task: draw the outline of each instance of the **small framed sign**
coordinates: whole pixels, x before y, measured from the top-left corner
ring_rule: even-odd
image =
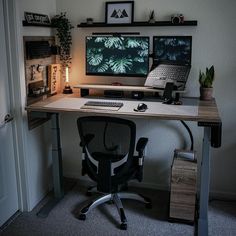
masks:
[[[32,24],[45,25],[50,25],[50,23],[51,23],[49,18],[48,15],[41,14],[28,12],[24,12],[25,19],[28,24]]]
[[[106,24],[126,24],[133,23],[134,2],[135,1],[114,1],[112,2],[106,2],[106,12],[105,10],[106,15],[105,20]]]

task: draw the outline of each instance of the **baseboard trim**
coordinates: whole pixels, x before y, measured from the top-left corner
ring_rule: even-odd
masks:
[[[3,232],[16,218],[21,214],[21,211],[18,210],[18,211],[11,216],[1,227],[0,225],[0,235],[2,231]]]
[[[169,186],[165,185],[156,184],[144,182],[140,182],[130,181],[129,184],[131,186],[139,188],[145,188],[159,190],[168,191],[170,190]],[[236,200],[236,193],[227,192],[212,190],[214,191],[210,191],[209,195],[209,199],[212,200],[216,199],[223,200]],[[64,173],[64,176],[70,178],[77,179],[81,185],[87,186],[90,185],[94,185],[94,182],[91,180],[86,176],[81,176],[77,171],[77,173],[73,173],[69,172],[71,173]]]
[[[169,190],[169,186],[164,185],[160,185],[151,183],[143,182],[138,182],[134,180],[129,182],[129,186],[140,188],[144,188],[151,189],[167,191]],[[86,176],[82,176],[77,173],[64,173],[64,177],[75,179],[77,179],[81,185],[90,185],[95,183]]]
[[[209,197],[210,200],[220,200],[224,201],[225,199],[225,201],[230,200],[236,200],[236,193],[226,192],[218,191],[214,191],[214,190],[210,192]]]
[[[152,189],[156,190],[169,191],[169,186],[156,184],[144,182],[140,182],[130,181],[129,184],[130,186],[143,188]]]

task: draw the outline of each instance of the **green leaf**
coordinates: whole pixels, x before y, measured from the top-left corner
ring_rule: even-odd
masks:
[[[145,50],[140,50],[138,51],[138,55],[142,56],[140,57],[147,56],[149,52],[148,53],[148,49],[143,49]]]
[[[132,65],[132,60],[127,58],[122,58],[118,59],[112,60],[109,62],[112,70],[116,73],[126,73],[127,70],[131,70],[130,69]]]
[[[63,67],[64,67],[71,63],[70,51],[72,43],[71,29],[74,28],[69,21],[66,16],[66,14],[65,12],[54,16],[51,20],[51,25],[56,28],[57,32],[56,35],[57,35],[60,46],[60,59]]]
[[[144,62],[144,58],[142,57],[136,57],[132,60],[135,62],[140,62],[140,63]]]
[[[136,48],[140,46],[140,44],[139,40],[130,38],[131,39],[127,40],[127,48]]]
[[[213,64],[209,70],[209,72],[208,72],[210,77],[212,78],[212,83],[214,79],[214,67]]]
[[[104,45],[104,46],[108,48],[113,48],[111,47],[122,49],[122,44],[123,46],[122,40],[125,38],[115,37],[107,37],[105,42]]]
[[[95,42],[102,42],[106,41],[107,38],[105,37],[97,37],[95,40]],[[93,37],[89,38],[92,39],[92,38]]]
[[[213,64],[210,68],[209,70],[206,66],[206,71],[205,73],[200,70],[199,75],[199,82],[202,87],[204,87],[208,88],[212,87],[212,86],[214,79],[214,67]]]
[[[91,52],[87,54],[87,57],[89,65],[97,66],[98,65],[102,62],[103,58],[103,55],[101,54],[94,54]]]
[[[109,64],[107,63],[105,63],[101,65],[100,64],[97,70],[97,72],[104,72],[108,70],[109,66]]]

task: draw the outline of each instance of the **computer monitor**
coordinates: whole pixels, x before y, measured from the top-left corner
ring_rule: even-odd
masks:
[[[157,62],[170,62],[185,65],[191,65],[192,40],[192,36],[154,36],[153,39],[153,55],[154,63]]]
[[[148,75],[149,69],[149,37],[137,36],[87,36],[86,39],[86,75],[116,76],[127,76],[144,77]]]

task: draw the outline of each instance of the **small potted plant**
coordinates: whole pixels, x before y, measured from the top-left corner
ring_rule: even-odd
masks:
[[[212,100],[213,87],[212,86],[214,79],[214,67],[213,65],[209,68],[211,69],[206,68],[206,72],[205,73],[200,70],[199,74],[200,92],[200,99],[203,100]]]
[[[149,15],[149,19],[148,22],[151,23],[155,23],[155,14],[154,10],[151,10]]]

